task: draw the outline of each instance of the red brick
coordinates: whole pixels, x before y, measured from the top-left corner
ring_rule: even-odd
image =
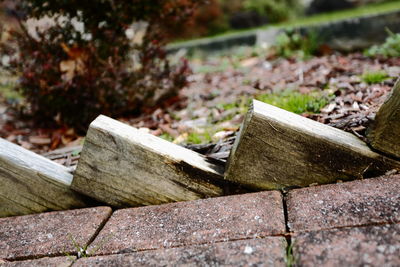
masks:
[[[74,245],[74,241],[81,246],[87,245],[99,228],[111,214],[111,209],[108,207],[99,207],[97,208],[90,208],[66,211],[45,213],[32,215],[4,218],[0,219],[0,259],[22,259],[46,256],[62,256],[76,252],[77,248]]]
[[[400,222],[400,175],[395,176],[368,179],[338,184],[326,185],[300,189],[290,191],[287,199],[289,227],[291,231],[297,231],[323,229],[348,226],[355,226],[391,222]]]
[[[76,258],[77,257],[70,257],[64,256],[66,257],[60,257],[48,258],[48,257],[37,259],[21,261],[7,262],[0,266],[5,267],[33,267],[31,266],[38,267],[51,267],[55,266],[60,267],[67,267],[71,266]]]
[[[172,247],[187,245],[260,237],[281,234],[285,231],[284,216],[282,208],[282,201],[280,191],[265,192],[240,195],[161,205],[129,209],[119,210],[114,213],[90,248],[100,247],[96,254],[111,254],[131,252],[142,250]]]
[[[155,250],[128,254],[124,254],[86,258],[79,259],[74,266],[164,266],[285,266],[286,240],[282,237],[268,237],[263,239],[244,240],[186,247]]]
[[[297,266],[400,266],[400,224],[390,225],[370,226],[351,228],[346,228],[307,232],[303,232],[296,234],[293,238],[295,262]]]

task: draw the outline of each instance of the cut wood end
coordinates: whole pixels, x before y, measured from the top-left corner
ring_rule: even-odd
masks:
[[[338,180],[349,180],[366,177],[376,174],[381,174],[390,169],[400,169],[400,163],[374,152],[362,141],[352,134],[343,131],[303,117],[262,102],[254,100],[242,126],[237,140],[229,158],[225,179],[234,182],[243,184],[256,189],[277,189],[307,186],[314,183],[324,184],[334,182]]]
[[[392,90],[378,111],[373,122],[367,130],[367,135],[368,141],[372,148],[385,154],[389,155],[393,157],[400,158],[400,79],[398,79],[394,86]]]

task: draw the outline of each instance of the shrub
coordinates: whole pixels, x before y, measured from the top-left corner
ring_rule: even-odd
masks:
[[[85,1],[69,0],[51,1],[25,0],[17,8],[24,11],[27,17],[20,20],[20,29],[11,32],[11,38],[0,52],[7,54],[11,59],[5,67],[20,77],[17,88],[25,97],[32,113],[38,121],[55,121],[73,126],[83,130],[91,120],[100,113],[111,116],[118,116],[137,111],[144,106],[152,106],[173,95],[186,84],[186,76],[189,72],[187,62],[183,60],[179,66],[170,66],[163,48],[166,39],[162,29],[182,22],[190,16],[200,1],[190,0],[164,0],[146,1],[142,0],[130,1],[126,0],[116,1]]]
[[[270,23],[271,22],[278,22],[285,21],[291,18],[296,15],[300,8],[299,1],[293,0],[244,0],[244,6],[247,10],[256,11],[258,14],[267,16]]]
[[[320,44],[316,34],[312,32],[305,34],[301,34],[300,32],[293,30],[288,30],[285,32],[283,32],[277,36],[275,46],[273,47],[277,55],[282,57],[289,58],[293,57],[306,58],[316,54],[318,51]]]

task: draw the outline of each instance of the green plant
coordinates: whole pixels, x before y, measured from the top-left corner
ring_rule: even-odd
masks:
[[[227,116],[223,118],[224,121],[231,120],[235,115],[240,114],[246,114],[251,101],[248,97],[243,96],[238,98],[235,102],[225,103],[220,103],[215,106],[222,111],[225,111],[232,110],[233,112]]]
[[[10,59],[5,66],[11,73],[20,76],[16,89],[24,95],[29,105],[29,109],[38,122],[54,122],[75,127],[79,130],[86,130],[88,123],[100,113],[111,116],[118,116],[139,111],[142,106],[152,106],[176,94],[186,83],[186,76],[190,71],[187,61],[183,59],[177,66],[171,66],[163,48],[166,42],[164,29],[168,26],[181,23],[189,18],[196,6],[203,1],[185,0],[166,0],[144,1],[140,0],[102,1],[66,1],[27,0],[18,2],[18,8],[27,14],[26,18],[17,17],[20,23],[20,30],[10,30],[11,38],[0,47],[0,55],[8,55]],[[47,27],[43,19],[48,21]]]
[[[167,133],[164,133],[159,136],[159,137],[170,142],[172,142],[174,139],[171,135]]]
[[[368,72],[364,73],[361,77],[364,82],[368,84],[373,84],[380,83],[384,81],[389,78],[388,74],[384,71],[379,71],[375,72]]]
[[[276,93],[264,94],[257,96],[256,99],[261,101],[298,114],[307,113],[319,113],[321,109],[329,103],[330,97],[322,94],[319,92],[313,92],[309,94],[304,94],[287,90],[280,93]]]
[[[288,245],[286,251],[285,259],[286,265],[287,267],[291,267],[294,266],[295,260],[294,254],[293,253],[293,249],[294,243],[292,242],[289,244]]]
[[[77,254],[77,258],[84,258],[90,256],[90,253],[88,253],[88,246],[86,245],[83,246],[78,243],[73,237],[71,234],[68,234],[68,237],[71,241],[75,249]],[[68,253],[66,253],[66,256],[70,257],[70,258],[73,262],[74,258]]]
[[[298,57],[304,59],[309,57],[313,55],[318,51],[319,45],[318,39],[316,34],[312,32],[306,34],[302,34],[298,31],[293,30],[289,29],[282,33],[277,36],[276,41],[274,48],[277,55],[286,58],[294,57]]]
[[[201,144],[208,143],[212,141],[212,138],[209,132],[210,131],[205,130],[205,131],[201,133],[197,132],[190,132],[187,137],[186,142],[190,144]]]
[[[0,83],[0,97],[4,97],[7,101],[15,102],[19,102],[21,99],[22,98],[20,94],[14,90],[13,91],[15,84],[13,83],[6,82],[4,83]]]
[[[88,245],[80,245],[74,238],[71,234],[68,234],[68,237],[71,241],[76,251],[77,258],[84,258],[92,256],[95,252],[99,250],[106,242],[108,242],[112,235],[111,234],[109,235],[101,242],[93,248],[92,248],[90,252],[89,253]],[[72,261],[74,260],[70,254],[69,253],[65,253]]]
[[[386,29],[389,35],[386,40],[382,45],[377,45],[373,46],[367,50],[363,53],[367,56],[373,57],[378,56],[382,56],[385,58],[395,57],[399,57],[400,55],[400,33],[395,34],[388,29]]]
[[[300,8],[299,2],[295,0],[245,0],[243,3],[245,9],[257,12],[258,14],[267,16],[270,23],[271,22],[278,22],[285,21],[289,19],[294,17],[298,12]]]

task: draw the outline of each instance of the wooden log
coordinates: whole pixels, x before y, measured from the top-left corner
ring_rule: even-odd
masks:
[[[140,206],[190,200],[223,195],[224,191],[223,171],[220,167],[209,162],[200,154],[134,128],[105,116],[100,116],[92,122],[89,128],[74,177],[72,187],[75,190],[116,207]]]
[[[71,190],[70,185],[72,181],[72,174],[69,173],[67,168],[63,166],[12,143],[0,138],[0,217],[37,213],[52,210],[63,210],[75,208],[86,207],[88,203],[88,199]]]
[[[376,176],[393,169],[400,169],[400,163],[391,159],[373,152],[366,144],[351,134],[267,104],[254,100],[242,126],[229,158],[225,178],[230,181],[240,183],[254,189],[280,189],[307,186],[313,184],[323,184],[335,182],[341,180],[349,180]]]
[[[400,158],[400,78],[396,83],[390,94],[384,103],[380,108],[376,115],[375,119],[368,130],[367,135],[368,140],[372,148],[376,150],[384,153],[388,155]]]

